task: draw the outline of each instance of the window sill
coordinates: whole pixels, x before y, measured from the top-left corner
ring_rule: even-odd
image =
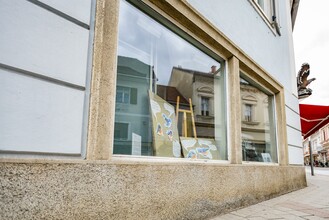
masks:
[[[242,164],[245,165],[250,165],[265,166],[279,166],[279,163],[269,162],[265,162],[249,161],[243,161]]]
[[[196,115],[196,117],[201,118],[210,119],[214,119],[214,116],[209,116],[211,115],[206,116],[208,115]]]
[[[258,125],[261,123],[257,121],[242,121],[242,123],[249,125]]]
[[[74,159],[56,158],[0,158],[0,164],[3,163],[31,164],[110,164],[129,164],[162,165],[185,165],[208,166],[228,166],[232,167],[241,166],[279,166],[279,164],[275,163],[248,161],[242,161],[242,164],[232,164],[227,160],[202,160],[198,159],[176,158],[155,157],[147,156],[141,156],[113,155],[110,160],[88,160],[80,158]]]

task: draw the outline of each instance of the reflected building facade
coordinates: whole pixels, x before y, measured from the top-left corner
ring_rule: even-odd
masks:
[[[241,77],[240,79],[241,107],[241,119],[242,151],[243,161],[270,162],[277,162],[277,149],[275,139],[275,130],[273,118],[274,118],[273,105],[273,96],[267,94],[259,88]]]
[[[169,82],[169,86],[175,87],[182,94],[183,100],[187,100],[191,98],[195,120],[195,124],[198,137],[207,138],[215,138],[214,123],[215,114],[214,91],[214,81],[215,77],[214,73],[210,72],[202,72],[194,70],[185,69],[181,67],[173,67],[170,78]],[[193,136],[191,127],[189,127],[188,132],[189,132],[188,136]],[[192,86],[184,86],[187,84]]]
[[[225,134],[226,130],[222,122],[224,121],[225,113],[225,103],[223,100],[223,92],[219,92],[224,86],[224,80],[216,66],[211,67],[208,72],[203,72],[196,70],[188,69],[178,66],[172,68],[169,81],[168,86],[160,85],[157,86],[158,90],[158,95],[170,103],[176,108],[177,104],[177,96],[180,96],[179,108],[181,109],[190,110],[190,104],[188,100],[191,99],[192,108],[194,117],[194,124],[190,114],[187,115],[187,137],[194,137],[193,130],[193,126],[195,126],[197,138],[205,138],[215,140],[216,144],[221,150],[220,154],[223,159],[228,155],[225,146]],[[178,125],[179,135],[183,137],[183,114],[181,112],[175,116],[178,117]],[[165,93],[161,91],[167,91]]]
[[[150,128],[150,121],[149,108],[144,108],[149,105],[148,91],[150,86],[150,76],[153,72],[151,66],[144,63],[135,58],[118,56],[116,96],[116,103],[115,108],[116,112],[115,116],[114,145],[114,154],[145,155],[152,155],[152,138]],[[138,140],[138,144],[136,144],[136,137]]]

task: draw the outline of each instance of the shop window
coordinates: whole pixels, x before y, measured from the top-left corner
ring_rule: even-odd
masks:
[[[184,158],[211,159],[227,160],[225,112],[225,86],[224,60],[198,42],[165,19],[148,8],[139,1],[126,1],[122,0],[120,6],[117,76],[117,90],[115,120],[114,154],[137,155]],[[200,98],[201,93],[209,94],[212,100],[207,96]],[[212,117],[199,117],[201,111],[203,115],[212,115]],[[132,105],[133,94],[136,102]],[[129,123],[129,129],[123,123]],[[176,114],[178,108],[180,113]]]
[[[267,162],[274,163],[278,163],[277,155],[276,132],[275,126],[274,101],[274,95],[270,93],[255,83],[250,79],[241,78],[240,83],[240,89],[242,101],[242,110],[244,110],[244,117],[242,117],[241,129],[242,135],[242,151],[243,161]],[[257,114],[257,121],[253,118]],[[250,104],[251,102],[256,104]]]

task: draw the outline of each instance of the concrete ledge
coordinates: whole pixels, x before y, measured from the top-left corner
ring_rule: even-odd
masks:
[[[28,163],[2,162],[0,168],[0,219],[203,219],[221,214],[243,206],[252,204],[305,187],[306,181],[304,167],[239,165],[216,165],[197,163],[178,164],[174,163],[159,164],[143,163],[136,164],[132,163],[58,163],[54,162],[48,163]]]

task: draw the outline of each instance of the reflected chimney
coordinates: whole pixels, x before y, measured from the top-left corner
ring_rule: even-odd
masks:
[[[212,66],[211,67],[211,73],[213,74],[217,73],[216,72],[217,67],[214,65]]]

